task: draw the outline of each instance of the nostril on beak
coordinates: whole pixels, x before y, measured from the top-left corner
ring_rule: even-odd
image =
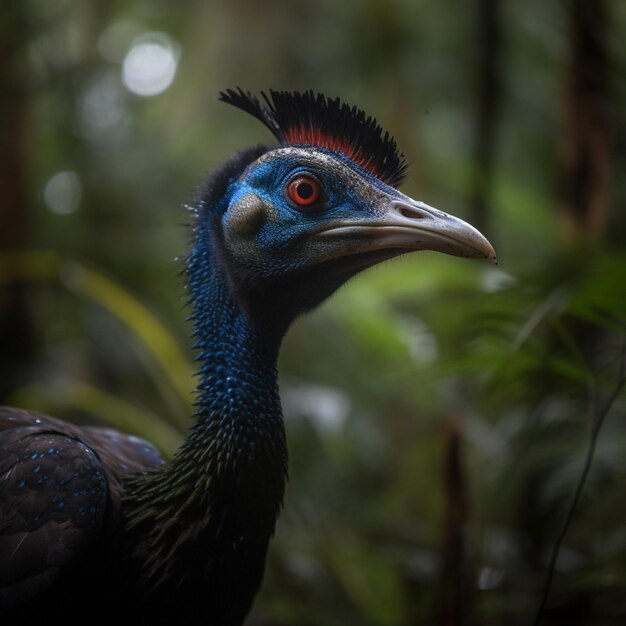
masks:
[[[395,211],[404,217],[413,220],[417,220],[428,219],[431,215],[420,207],[406,202],[395,201],[393,204]]]
[[[427,216],[421,212],[408,206],[401,206],[400,213],[405,217],[411,219],[423,219]]]

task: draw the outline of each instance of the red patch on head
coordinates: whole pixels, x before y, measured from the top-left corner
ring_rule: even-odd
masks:
[[[371,157],[366,157],[363,152],[359,147],[354,145],[344,138],[335,136],[318,128],[308,128],[304,126],[297,126],[286,130],[283,133],[285,143],[292,145],[306,145],[323,148],[343,154],[357,164],[370,172],[376,177],[381,178],[382,174],[373,161]]]

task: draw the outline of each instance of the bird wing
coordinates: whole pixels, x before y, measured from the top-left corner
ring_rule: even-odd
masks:
[[[118,523],[122,507],[122,503],[125,480],[129,475],[157,468],[166,462],[154,445],[144,439],[108,428],[87,426],[81,428],[81,439],[95,452],[105,468],[108,486],[108,498],[107,523],[115,527]]]
[[[107,482],[104,467],[94,451],[77,437],[75,429],[51,418],[15,409],[0,409],[0,608],[10,607],[45,590],[59,575],[100,533],[107,502]]]

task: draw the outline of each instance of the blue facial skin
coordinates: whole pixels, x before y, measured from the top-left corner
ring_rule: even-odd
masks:
[[[314,242],[310,236],[334,221],[374,219],[381,217],[383,208],[391,199],[402,197],[401,193],[389,186],[343,155],[327,150],[316,148],[311,156],[312,149],[308,147],[306,155],[296,148],[274,151],[250,166],[239,179],[229,185],[222,208],[226,212],[238,210],[238,203],[253,193],[268,209],[265,219],[259,221],[258,230],[254,235],[253,241],[262,273],[268,277],[290,272],[296,268],[310,265],[315,262],[316,256],[328,248],[330,242]],[[290,180],[300,174],[311,174],[320,182],[325,198],[323,202],[312,207],[296,207],[286,195],[286,188]],[[303,250],[303,240],[309,238]],[[298,252],[292,258],[291,250]]]

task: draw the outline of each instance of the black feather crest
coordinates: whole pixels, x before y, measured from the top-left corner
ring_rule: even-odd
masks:
[[[309,90],[305,92],[269,91],[269,96],[261,92],[264,103],[252,94],[239,89],[235,90],[230,89],[220,93],[220,100],[241,109],[257,118],[269,129],[282,145],[308,145],[327,148],[342,153],[386,183],[393,186],[399,185],[404,178],[407,166],[404,157],[399,151],[393,137],[379,126],[375,119],[356,107],[341,102],[338,98],[332,99]]]

